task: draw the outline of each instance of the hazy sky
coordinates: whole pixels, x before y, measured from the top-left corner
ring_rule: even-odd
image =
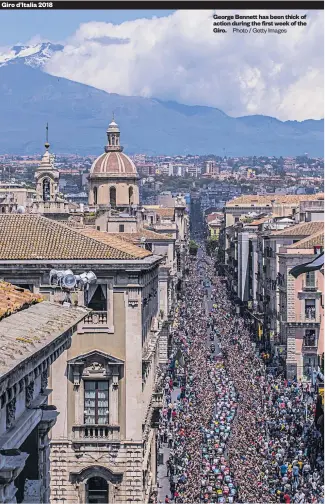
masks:
[[[126,95],[134,95],[171,100],[193,105],[207,105],[216,107],[233,116],[264,114],[286,120],[317,119],[323,117],[323,11],[290,11],[290,13],[307,14],[308,27],[289,27],[287,34],[232,34],[214,34],[212,30],[212,11],[121,11],[56,11],[50,12],[2,11],[0,22],[0,44],[5,45],[43,39],[65,43],[64,51],[55,55],[49,63],[46,70],[50,73],[97,87],[106,91]],[[240,11],[249,15],[268,11]],[[285,10],[271,14],[288,14]],[[235,13],[228,11],[222,11],[223,15]]]

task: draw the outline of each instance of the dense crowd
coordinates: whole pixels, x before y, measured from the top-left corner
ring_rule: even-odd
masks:
[[[164,407],[161,414],[159,433],[159,443],[169,447],[170,453],[167,468],[170,481],[170,494],[166,495],[165,503],[172,499],[177,503],[204,502],[247,502],[266,503],[271,502],[324,503],[322,437],[314,426],[315,400],[303,383],[266,373],[265,357],[251,340],[249,331],[245,326],[244,320],[233,314],[233,306],[227,297],[227,291],[222,279],[216,276],[211,263],[206,259],[192,265],[183,300],[179,303],[173,333],[173,348],[165,381]],[[205,278],[214,279],[210,293],[205,291]],[[217,348],[215,353],[209,350],[209,339],[215,341]],[[206,294],[210,295],[209,304],[214,303],[208,315]]]

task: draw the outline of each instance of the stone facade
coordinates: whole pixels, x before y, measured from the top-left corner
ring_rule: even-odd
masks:
[[[16,331],[16,345],[20,346],[21,359],[6,366],[10,371],[3,372],[3,362],[1,365],[0,390],[0,501],[4,503],[26,502],[48,503],[50,498],[50,472],[49,433],[56,421],[58,414],[55,405],[49,407],[47,381],[51,365],[70,345],[72,335],[78,323],[86,314],[85,310],[69,308],[67,312],[62,306],[56,306],[43,302],[24,311],[10,316],[10,324],[7,317],[0,322],[0,337],[7,335],[8,343],[12,348],[12,356],[16,351],[9,337],[10,331]],[[34,330],[38,338],[34,342],[32,350],[26,347],[31,341]],[[64,313],[65,323],[61,325],[61,331],[58,335],[60,319]],[[47,327],[53,326],[53,334],[49,335]],[[71,326],[66,323],[69,314]]]
[[[28,284],[31,288],[52,300],[60,298],[60,293],[48,284],[48,275],[51,268],[71,269],[76,274],[91,268],[97,276],[97,285],[88,293],[89,307],[93,309],[79,325],[70,347],[59,356],[51,371],[49,382],[53,391],[49,398],[50,404],[56,405],[60,414],[51,434],[51,503],[62,497],[68,502],[87,502],[90,482],[101,477],[107,486],[109,502],[147,501],[156,482],[155,425],[153,417],[160,404],[156,399],[156,383],[160,365],[160,356],[167,352],[160,349],[159,295],[159,256],[150,256],[143,260],[131,261],[103,261],[99,264],[69,261],[56,265],[54,261],[50,263],[25,265],[23,270],[16,264],[1,265],[1,275],[17,284]],[[85,420],[85,385],[86,381],[97,382],[108,382],[109,420],[103,424],[87,424]],[[101,309],[94,309],[94,304],[99,298],[96,286],[103,292]],[[73,295],[73,301],[82,303],[83,293],[77,296]]]

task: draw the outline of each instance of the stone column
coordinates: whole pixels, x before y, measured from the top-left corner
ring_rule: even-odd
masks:
[[[45,503],[49,503],[50,499],[50,442],[48,434],[50,430],[54,424],[54,421],[42,421],[38,426],[38,440],[39,468],[40,490],[40,502]]]
[[[142,389],[142,302],[140,288],[128,289],[128,293],[125,297],[125,323],[126,327],[125,336],[125,382],[126,390],[125,411],[126,439],[136,441],[142,442],[142,418],[143,414]]]

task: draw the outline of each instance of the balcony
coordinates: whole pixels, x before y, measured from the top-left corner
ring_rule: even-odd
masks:
[[[305,320],[310,321],[315,321],[317,316],[315,308],[306,308],[304,314]]]
[[[318,346],[318,342],[316,337],[308,337],[303,340],[303,342],[302,349],[304,353],[317,353]]]
[[[81,323],[78,329],[78,333],[93,332],[109,332],[108,315],[107,311],[92,311],[87,315]]]
[[[120,441],[120,426],[104,425],[74,425],[72,428],[72,442],[75,444],[102,444],[115,442],[115,443]]]
[[[155,408],[159,409],[163,407],[163,393],[161,392],[157,392],[152,394],[152,407]]]
[[[293,318],[288,316],[288,318],[287,323],[295,325],[296,324],[309,324],[313,325],[316,324],[320,324],[321,320],[321,315],[316,313],[313,311],[314,312],[309,312],[301,313],[300,316],[297,316]]]

